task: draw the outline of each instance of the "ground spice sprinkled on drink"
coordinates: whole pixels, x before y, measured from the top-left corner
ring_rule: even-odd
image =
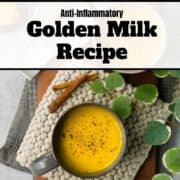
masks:
[[[80,106],[71,110],[68,114],[64,117],[65,119],[60,136],[59,151],[61,159],[65,166],[72,171],[83,173],[92,173],[100,171],[108,167],[112,162],[116,160],[122,148],[123,142],[122,136],[122,132],[118,121],[116,116],[111,112],[100,106],[90,105]]]

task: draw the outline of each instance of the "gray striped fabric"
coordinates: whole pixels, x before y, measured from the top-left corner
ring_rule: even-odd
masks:
[[[27,80],[24,87],[20,102],[17,109],[12,125],[9,131],[7,139],[5,144],[0,150],[0,162],[8,166],[10,166],[16,169],[22,170],[24,171],[28,171],[28,170],[20,166],[16,161],[16,154],[19,147],[22,141],[26,131],[29,125],[30,121],[34,115],[36,107],[37,107],[36,92],[37,86],[36,79],[32,79],[34,80]]]

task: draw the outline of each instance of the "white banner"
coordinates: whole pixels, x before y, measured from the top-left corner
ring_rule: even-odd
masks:
[[[0,68],[97,68],[166,68],[180,68],[180,60],[179,50],[180,38],[180,26],[179,22],[180,16],[180,3],[125,3],[109,2],[95,3],[70,2],[66,3],[55,2],[49,3],[0,3]]]

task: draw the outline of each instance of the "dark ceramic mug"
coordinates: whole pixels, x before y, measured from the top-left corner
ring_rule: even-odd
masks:
[[[92,103],[85,103],[73,107],[71,108],[63,114],[63,115],[57,122],[53,131],[52,140],[52,145],[51,143],[52,148],[52,152],[49,153],[42,156],[31,163],[30,168],[31,171],[34,176],[40,176],[60,166],[68,172],[73,175],[84,178],[89,178],[100,177],[98,176],[104,175],[115,167],[120,161],[125,151],[126,145],[126,136],[125,129],[122,122],[121,121],[117,115],[111,110],[107,107],[98,104]],[[58,157],[58,149],[57,145],[58,145],[60,131],[63,123],[65,119],[64,117],[72,110],[80,106],[87,106],[85,105],[90,105],[99,106],[104,108],[108,111],[109,111],[117,117],[119,124],[120,128],[121,127],[123,138],[123,144],[121,152],[119,154],[117,159],[107,168],[100,172],[92,174],[80,174],[76,173],[64,166],[61,162]]]

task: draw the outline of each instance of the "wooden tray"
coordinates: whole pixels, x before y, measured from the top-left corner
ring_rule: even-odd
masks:
[[[156,173],[156,150],[157,149],[153,148],[150,153],[148,158],[142,166],[139,171],[137,175],[136,180],[151,180],[153,175]],[[57,72],[56,70],[43,70],[39,73],[38,78],[38,83],[37,96],[38,102],[40,102],[47,88],[51,82]],[[145,83],[152,83],[157,84],[157,80],[150,71],[145,71],[147,72],[140,73],[140,74],[126,75],[125,76],[126,81],[132,83],[133,85],[137,85]],[[45,178],[39,177],[35,177],[35,180],[48,180]]]

